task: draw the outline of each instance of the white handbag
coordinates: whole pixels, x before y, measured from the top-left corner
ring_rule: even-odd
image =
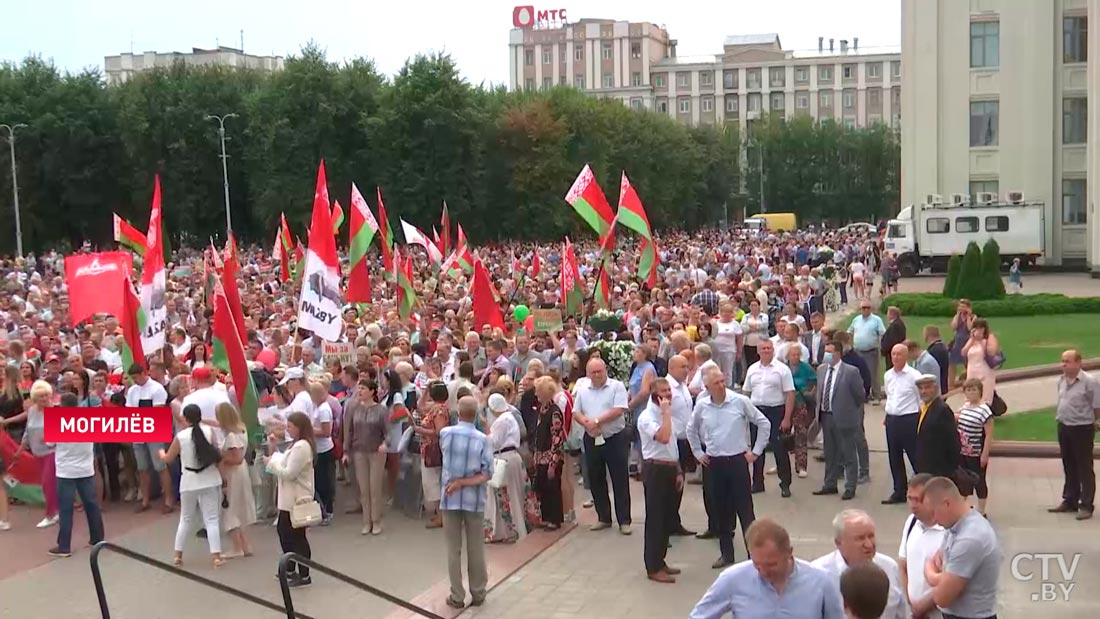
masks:
[[[304,528],[320,524],[323,518],[321,508],[317,501],[309,497],[301,497],[297,501],[290,512],[290,520],[293,528]]]
[[[500,458],[494,458],[494,471],[492,477],[487,483],[489,487],[496,489],[503,487],[506,483],[506,478],[508,462],[507,460]]]

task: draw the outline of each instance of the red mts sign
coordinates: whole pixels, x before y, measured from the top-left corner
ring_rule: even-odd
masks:
[[[44,411],[44,440],[49,443],[82,442],[123,442],[169,443],[173,438],[172,414],[169,406],[150,406],[146,407],[47,407]]]
[[[563,23],[567,20],[566,13],[566,9],[562,8],[558,9],[541,10],[537,10],[531,5],[515,6],[513,12],[513,25],[517,28],[530,28],[540,23],[551,22],[559,22]]]

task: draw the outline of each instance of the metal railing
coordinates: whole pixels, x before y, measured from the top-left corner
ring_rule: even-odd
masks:
[[[90,565],[102,618],[110,619],[110,613],[99,563],[99,555],[104,550],[109,550],[126,557],[181,577],[284,615],[291,619],[314,619],[309,616],[289,609],[270,601],[160,561],[149,556],[110,542],[103,541],[96,544],[91,551]],[[288,600],[284,568],[285,557],[280,562],[280,580],[283,586],[284,598]]]
[[[281,557],[278,568],[278,574],[285,607],[284,611],[288,619],[305,616],[295,612],[290,588],[288,580],[288,565],[291,561],[334,578],[344,583],[383,599],[393,604],[418,615],[430,619],[444,619],[443,617],[423,608],[360,581],[326,566],[317,563],[296,553],[288,552]]]

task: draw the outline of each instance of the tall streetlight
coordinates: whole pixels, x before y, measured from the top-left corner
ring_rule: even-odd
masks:
[[[759,149],[759,157],[760,167],[759,172],[760,210],[761,214],[767,213],[767,209],[764,191],[765,180],[764,173],[764,145],[762,141],[757,140],[757,144]]]
[[[208,115],[204,118],[207,120],[216,120],[219,125],[219,133],[221,152],[220,157],[222,161],[223,173],[223,183],[225,210],[227,230],[227,240],[232,228],[231,223],[229,188],[227,169],[227,157],[225,143],[228,138],[226,138],[224,122],[231,118],[236,118],[238,114],[230,113],[223,116]]]
[[[0,124],[0,128],[7,129],[7,140],[9,143],[11,162],[11,169],[16,236],[16,255],[22,258],[23,252],[19,200],[17,177],[17,169],[15,149],[15,133],[17,129],[26,128],[25,124],[19,123],[14,125]]]

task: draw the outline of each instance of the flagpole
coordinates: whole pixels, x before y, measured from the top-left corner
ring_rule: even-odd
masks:
[[[606,260],[600,259],[600,265],[597,271],[595,280],[591,294],[585,304],[585,311],[582,322],[582,329],[587,326],[587,323],[592,311],[597,290],[600,284]]]

